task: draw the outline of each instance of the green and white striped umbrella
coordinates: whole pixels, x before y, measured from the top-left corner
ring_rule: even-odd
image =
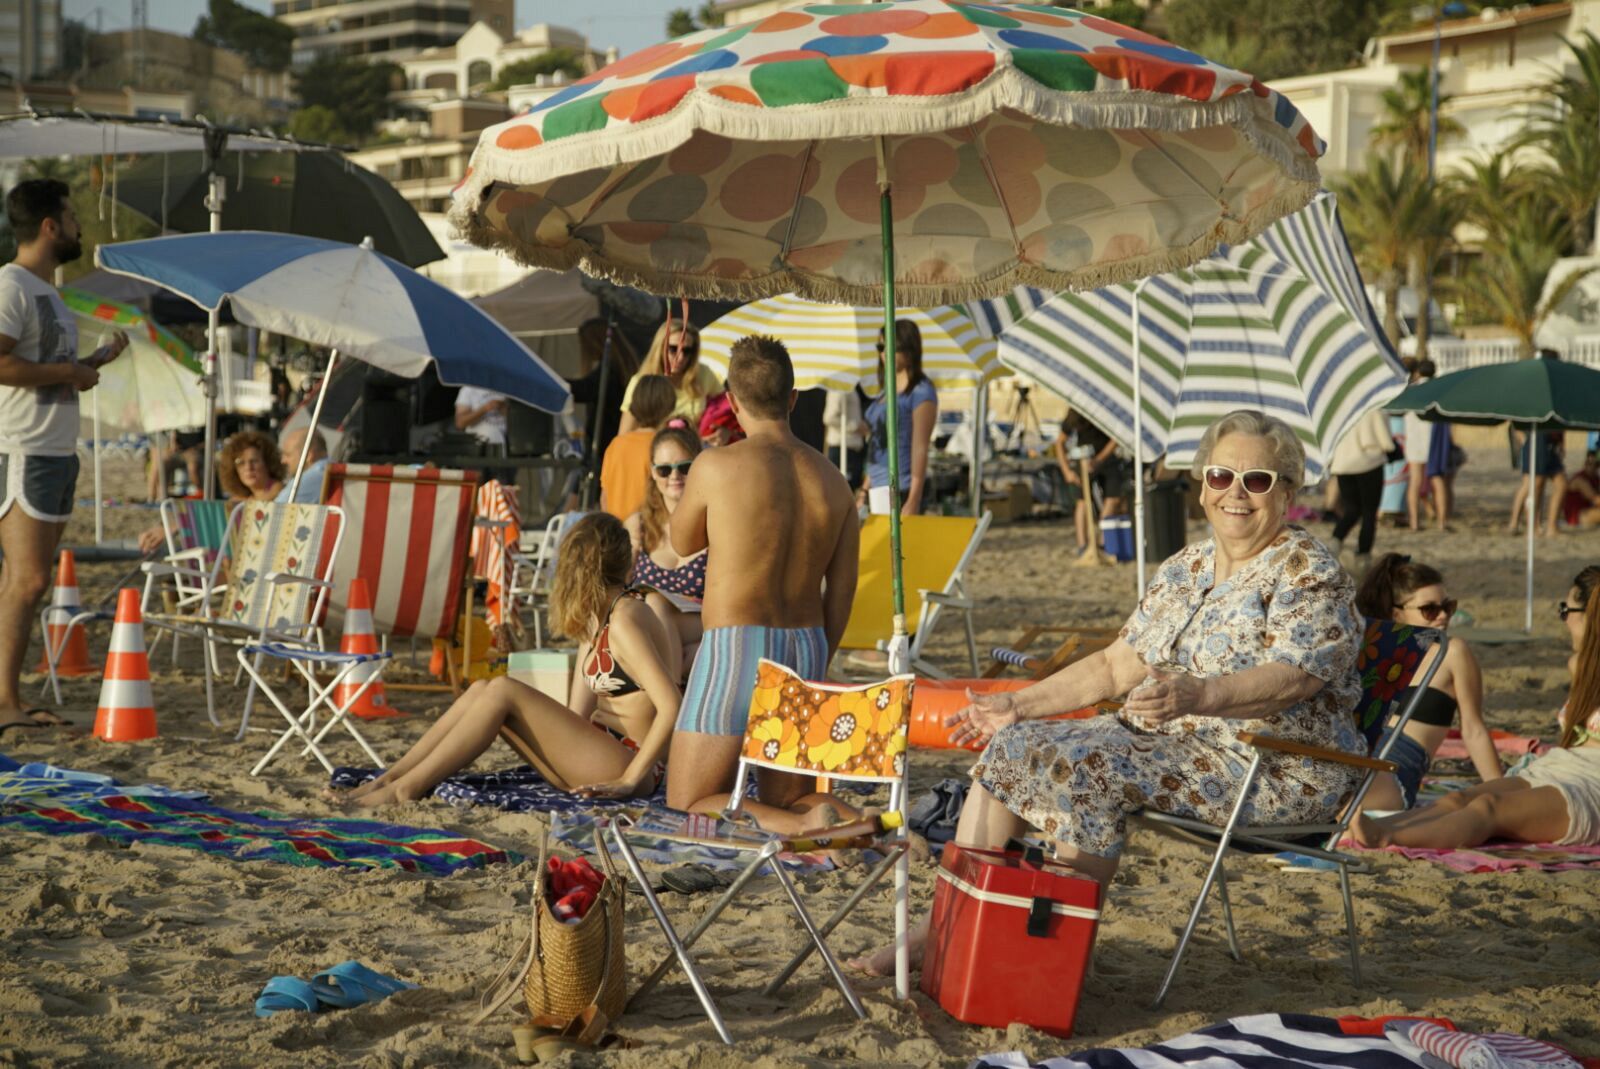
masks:
[[[1223,248],[1195,265],[1135,284],[1121,284],[1083,293],[1060,293],[1001,335],[1000,361],[1053,390],[1125,448],[1133,446],[1135,372],[1140,379],[1142,451],[1147,460],[1164,454],[1169,468],[1187,467],[1206,428],[1220,416],[1240,408],[1256,408],[1283,419],[1297,432],[1306,449],[1308,482],[1321,479],[1336,442],[1361,415],[1402,390],[1406,377],[1369,304],[1331,194],[1321,194],[1305,208],[1276,222],[1247,243]],[[1132,362],[1137,320],[1140,360]]]
[[[818,303],[790,293],[753,302],[724,315],[700,331],[700,362],[725,377],[732,345],[740,338],[757,333],[781,339],[790,352],[798,389],[821,388],[846,391],[864,383],[869,392],[876,392],[878,377],[876,339],[885,319],[882,308]],[[923,344],[922,370],[938,389],[966,389],[1009,373],[999,360],[997,341],[982,334],[975,323],[959,307],[945,306],[933,309],[899,308],[895,314],[918,324]]]

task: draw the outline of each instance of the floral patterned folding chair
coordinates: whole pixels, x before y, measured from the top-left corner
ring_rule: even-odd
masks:
[[[1229,850],[1251,853],[1290,852],[1322,861],[1338,869],[1346,926],[1350,968],[1354,984],[1360,987],[1359,943],[1348,875],[1370,871],[1361,859],[1338,848],[1377,774],[1396,769],[1386,758],[1393,738],[1401,734],[1448,651],[1449,636],[1444,631],[1411,627],[1390,621],[1368,620],[1356,664],[1364,690],[1353,716],[1369,747],[1370,755],[1364,757],[1249,732],[1239,732],[1236,738],[1256,751],[1225,827],[1149,809],[1140,813],[1145,822],[1217,845],[1212,861],[1154,1003],[1159,1008],[1166,997],[1213,886],[1218,889],[1229,950],[1236,961],[1241,961],[1223,863]],[[1310,760],[1335,762],[1364,772],[1336,820],[1314,825],[1266,826],[1244,824],[1241,819],[1264,756],[1269,750],[1294,754]],[[1439,651],[1419,677],[1416,672],[1424,654],[1434,645]],[[1417,689],[1401,709],[1398,697],[1412,684]],[[1392,735],[1383,739],[1384,727],[1393,726]]]
[[[846,686],[806,682],[782,665],[762,659],[753,696],[730,809],[720,817],[655,810],[640,816],[609,821],[609,833],[663,932],[672,951],[638,988],[631,1000],[641,999],[677,962],[682,966],[701,1004],[723,1041],[733,1043],[722,1017],[689,953],[691,948],[725,908],[764,867],[772,871],[810,939],[763,990],[772,996],[814,951],[818,953],[855,1014],[864,1020],[866,1012],[824,940],[892,868],[895,872],[896,981],[900,998],[909,997],[907,922],[908,839],[905,826],[908,723],[915,679],[910,675],[895,676],[878,683]],[[882,816],[818,831],[810,838],[783,837],[757,829],[740,810],[751,767],[836,781],[850,780],[890,786],[889,806]],[[673,839],[730,850],[750,858],[726,891],[687,936],[680,938],[653,891],[629,840],[634,835],[656,842]],[[793,881],[777,858],[781,852],[875,848],[885,855],[824,923],[816,924]]]

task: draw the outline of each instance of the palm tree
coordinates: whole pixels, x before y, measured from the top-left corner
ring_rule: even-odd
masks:
[[[1578,74],[1556,78],[1545,87],[1540,100],[1531,108],[1529,126],[1517,144],[1538,149],[1547,159],[1538,170],[1539,184],[1547,196],[1567,215],[1572,225],[1571,239],[1574,253],[1587,244],[1600,256],[1600,217],[1590,221],[1600,197],[1600,39],[1587,30],[1578,41],[1564,41],[1576,62]]]
[[[1559,258],[1569,236],[1570,221],[1558,213],[1547,211],[1537,200],[1523,200],[1510,216],[1506,229],[1486,242],[1480,264],[1461,281],[1462,290],[1476,299],[1519,338],[1522,359],[1529,359],[1535,354],[1534,337],[1543,320],[1560,305],[1574,287],[1596,269],[1588,268],[1568,274],[1546,297],[1545,291],[1548,274]]]
[[[1402,71],[1395,86],[1384,91],[1382,95],[1383,115],[1371,132],[1372,141],[1377,145],[1397,149],[1403,160],[1419,165],[1425,170],[1429,152],[1430,134],[1430,118],[1433,114],[1431,71],[1426,68]],[[1437,136],[1441,140],[1464,133],[1464,127],[1454,119],[1439,113],[1437,120]],[[1450,96],[1441,93],[1438,101],[1441,112]]]
[[[1422,169],[1408,160],[1397,165],[1381,154],[1368,155],[1366,170],[1335,181],[1333,187],[1340,200],[1341,212],[1359,262],[1365,273],[1376,282],[1384,296],[1384,329],[1391,341],[1397,344],[1400,336],[1399,295],[1407,275],[1436,224],[1429,218],[1428,205],[1432,202]]]
[[[1454,201],[1464,221],[1473,224],[1491,236],[1504,232],[1518,204],[1523,200],[1538,193],[1534,186],[1527,169],[1519,168],[1513,160],[1514,149],[1501,149],[1481,159],[1467,161],[1461,169],[1445,176],[1444,188],[1447,196]]]

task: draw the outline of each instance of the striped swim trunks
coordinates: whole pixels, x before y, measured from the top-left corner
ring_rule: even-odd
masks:
[[[705,630],[682,699],[676,731],[743,737],[761,658],[785,665],[806,681],[823,679],[828,661],[827,641],[823,627],[784,629],[753,625],[741,625]]]

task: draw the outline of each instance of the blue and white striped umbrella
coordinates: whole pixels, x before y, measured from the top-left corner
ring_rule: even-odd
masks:
[[[977,326],[980,333],[986,337],[997,338],[1049,300],[1052,295],[1051,291],[1028,286],[1016,286],[1010,292],[1000,297],[970,301],[961,306]]]
[[[1142,450],[1147,460],[1164,454],[1171,469],[1190,465],[1203,432],[1215,419],[1232,410],[1254,407],[1279,417],[1293,427],[1306,448],[1308,482],[1322,479],[1335,444],[1356,420],[1403,389],[1406,376],[1369,303],[1331,194],[1321,194],[1305,208],[1276,222],[1246,244],[1222,248],[1193,267],[1145,279],[1136,301],[1134,284],[1120,284],[1085,293],[1060,293],[1001,335],[1001,362],[1052,389],[1126,449],[1134,439],[1133,393],[1136,370],[1141,382]],[[1132,357],[1137,307],[1140,358],[1136,369]]]
[[[244,231],[173,236],[101,246],[95,251],[98,266],[171,289],[210,311],[228,301],[238,322],[325,346],[402,376],[416,377],[432,362],[444,384],[487,388],[551,413],[562,410],[570,394],[565,382],[520,341],[472,303],[408,267],[370,248],[287,234]]]

